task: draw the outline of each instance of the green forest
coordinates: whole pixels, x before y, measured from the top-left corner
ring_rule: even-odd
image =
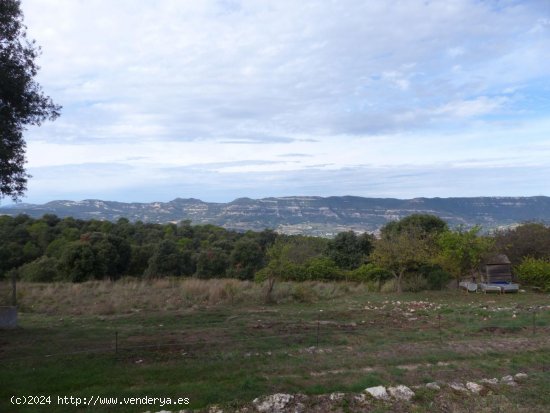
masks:
[[[332,239],[297,235],[283,235],[269,229],[259,232],[238,232],[211,225],[192,225],[190,221],[166,224],[135,222],[122,218],[116,222],[67,218],[61,219],[52,214],[35,219],[25,215],[0,217],[0,278],[16,277],[25,281],[46,282],[57,281],[80,282],[101,279],[117,280],[122,277],[158,278],[164,277],[231,278],[265,281],[272,285],[277,280],[305,281],[309,280],[332,281],[343,280],[370,283],[375,290],[390,291],[415,291],[446,288],[453,279],[459,280],[475,274],[490,254],[501,253],[508,255],[519,281],[542,290],[550,290],[550,228],[540,223],[528,223],[489,234],[483,234],[480,227],[450,229],[445,221],[433,215],[416,214],[384,225],[377,237],[366,233],[342,232]]]

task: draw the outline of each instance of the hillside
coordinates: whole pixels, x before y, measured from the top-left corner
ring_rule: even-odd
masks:
[[[367,198],[350,196],[336,197],[296,197],[287,197],[258,199],[240,198],[228,203],[211,203],[192,198],[186,199],[178,198],[168,202],[138,203],[127,203],[96,200],[70,201],[53,201],[42,205],[22,204],[0,208],[0,214],[10,215],[27,214],[36,218],[48,213],[64,217],[70,216],[82,219],[116,220],[124,216],[132,221],[156,222],[161,223],[189,220],[196,224],[208,223],[239,230],[273,228],[280,232],[292,234],[302,233],[312,235],[330,236],[338,232],[350,229],[361,232],[365,231],[374,232],[387,222],[415,213],[425,213],[437,215],[448,222],[451,226],[464,225],[468,227],[479,224],[486,230],[527,221],[550,222],[550,197],[486,197],[464,198],[418,198],[406,200],[387,198]]]

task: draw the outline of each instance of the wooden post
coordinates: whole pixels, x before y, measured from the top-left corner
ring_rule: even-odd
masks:
[[[12,280],[12,306],[16,307],[17,305],[17,300],[16,281],[16,276],[15,271],[13,271]]]
[[[317,325],[316,338],[316,348],[320,347],[319,346],[319,342],[320,324],[320,312],[318,315]]]

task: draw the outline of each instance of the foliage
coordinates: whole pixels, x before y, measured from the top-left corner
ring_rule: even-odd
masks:
[[[517,227],[499,231],[495,235],[495,244],[497,251],[504,253],[514,265],[520,264],[525,257],[530,257],[540,259],[550,259],[550,228],[541,223],[532,223],[525,223]]]
[[[430,289],[445,288],[450,274],[456,276],[457,271],[467,272],[476,267],[491,244],[491,238],[478,236],[476,230],[462,231],[428,232],[429,226],[421,227],[407,224],[398,231],[383,229],[381,239],[375,241],[370,235],[345,232],[330,240],[315,237],[279,235],[270,230],[241,233],[210,225],[192,225],[187,221],[177,224],[132,223],[125,219],[119,219],[116,223],[96,220],[61,219],[51,214],[39,219],[20,214],[16,217],[0,216],[0,277],[4,277],[12,271],[27,279],[82,281],[108,278],[114,280],[127,276],[154,278],[174,276],[205,278],[230,277],[248,280],[268,281],[268,291],[272,290],[275,281],[345,280],[366,283],[378,289],[391,278],[396,289],[413,288],[406,279],[414,280],[417,275],[422,278],[421,284]],[[374,251],[367,255],[374,244]],[[53,265],[46,271],[48,263]]]
[[[264,271],[259,274],[257,279],[278,279],[282,280],[289,279],[307,279],[305,268],[310,261],[317,258],[321,258],[328,242],[324,239],[304,236],[280,236],[276,240],[267,250],[266,254],[268,263]]]
[[[0,277],[42,257],[58,259],[59,265],[53,268],[57,273],[55,279],[81,281],[104,278],[115,280],[125,275],[154,277],[183,276],[217,277],[226,275],[238,278],[252,278],[255,272],[266,264],[266,252],[277,235],[272,231],[239,233],[211,225],[191,226],[188,221],[177,225],[145,224],[141,222],[131,223],[126,219],[119,219],[116,223],[93,220],[84,221],[71,218],[60,219],[53,215],[47,215],[37,220],[25,215],[13,217],[0,215]],[[323,240],[318,246],[314,241],[315,250],[322,250],[325,244]]]
[[[544,291],[550,291],[550,260],[546,260],[529,257],[526,257],[516,268],[516,272],[521,282],[528,284],[541,289]]]
[[[420,227],[411,226],[407,226],[398,231],[394,230],[383,230],[381,238],[375,243],[375,247],[371,257],[373,263],[391,272],[396,280],[396,286],[397,292],[403,292],[403,281],[406,275],[410,273],[421,265],[429,262],[435,254],[434,235],[425,231]]]
[[[154,278],[166,276],[179,276],[188,272],[192,273],[193,272],[188,270],[191,265],[189,264],[190,258],[188,254],[184,254],[178,250],[177,244],[172,239],[165,239],[157,245],[153,254],[149,260],[147,268],[144,275],[149,278]]]
[[[82,282],[91,279],[99,279],[103,277],[104,268],[102,263],[89,242],[83,241],[76,241],[71,243],[70,243],[64,251],[60,263],[60,267],[65,279],[75,282]]]
[[[43,256],[29,263],[22,265],[18,270],[18,276],[23,280],[37,282],[47,282],[54,281],[58,276],[58,266],[59,264],[57,259],[45,256]]]
[[[200,252],[197,261],[197,277],[202,278],[224,278],[226,270],[228,266],[229,258],[222,248],[210,248]]]
[[[327,257],[318,257],[320,258],[315,258],[308,262],[307,266],[305,268],[305,272],[307,276],[307,279],[312,280],[330,281],[341,280],[343,279],[343,274],[334,261]]]
[[[437,260],[441,267],[454,276],[458,283],[465,275],[471,274],[477,272],[482,261],[491,250],[493,246],[493,240],[487,237],[478,235],[482,227],[477,226],[467,231],[459,228],[455,231],[445,231],[439,235],[437,241],[440,251]]]
[[[452,278],[452,276],[438,265],[429,264],[421,266],[418,270],[418,274],[422,276],[426,281],[426,289],[431,290],[440,290],[444,289]]]
[[[27,125],[40,125],[45,119],[54,120],[59,114],[61,107],[54,104],[51,99],[43,94],[40,85],[34,80],[39,69],[35,61],[39,55],[40,50],[36,43],[27,39],[19,0],[1,0],[0,5],[0,198],[8,196],[15,200],[19,199],[26,189],[28,175],[24,170],[25,156],[25,143],[23,139],[23,133]]]
[[[260,244],[249,238],[243,238],[236,242],[230,256],[230,268],[229,275],[236,278],[243,279],[251,279],[254,277],[254,273],[264,265],[264,254]]]
[[[428,214],[413,214],[396,221],[391,221],[381,228],[381,232],[382,236],[386,236],[392,233],[398,233],[410,231],[419,231],[428,234],[439,234],[449,229],[446,222],[437,216]]]
[[[403,285],[403,291],[408,292],[418,292],[423,291],[429,289],[429,285],[427,279],[422,275],[417,273],[405,278]]]
[[[366,282],[376,282],[379,290],[382,282],[386,281],[392,277],[392,273],[384,268],[379,267],[372,263],[368,263],[370,264],[365,264],[352,271],[348,273],[347,279],[351,281]]]
[[[327,247],[327,256],[334,261],[337,266],[343,269],[347,269],[352,270],[358,267],[365,262],[368,256],[371,252],[373,248],[373,239],[371,235],[366,233],[362,234],[359,236],[353,231],[338,233],[335,238],[329,241]]]

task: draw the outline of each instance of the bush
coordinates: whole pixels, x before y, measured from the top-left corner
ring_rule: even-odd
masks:
[[[49,282],[59,278],[58,271],[58,260],[47,256],[43,256],[18,268],[18,273],[21,279],[26,281],[41,282]]]
[[[328,281],[343,280],[343,274],[334,261],[328,258],[324,257],[316,258],[309,261],[306,266],[305,271],[308,279],[311,280]]]
[[[402,287],[404,292],[419,292],[428,289],[428,282],[426,278],[419,274],[414,274],[414,275],[407,277],[403,280],[403,285]]]
[[[550,261],[527,257],[529,258],[524,258],[520,265],[516,266],[516,272],[521,282],[541,289],[544,291],[550,291]]]
[[[380,292],[385,293],[389,293],[398,291],[397,290],[397,280],[394,278],[384,282],[380,289]]]
[[[432,266],[430,265],[426,265],[419,268],[418,272],[421,276],[425,278],[427,284],[426,288],[430,290],[441,290],[445,288],[451,279],[452,277],[450,274],[437,265]]]
[[[377,266],[371,263],[360,266],[360,267],[354,270],[347,273],[347,279],[351,281],[361,282],[378,283],[378,290],[383,282],[392,278],[392,273],[387,270]]]

